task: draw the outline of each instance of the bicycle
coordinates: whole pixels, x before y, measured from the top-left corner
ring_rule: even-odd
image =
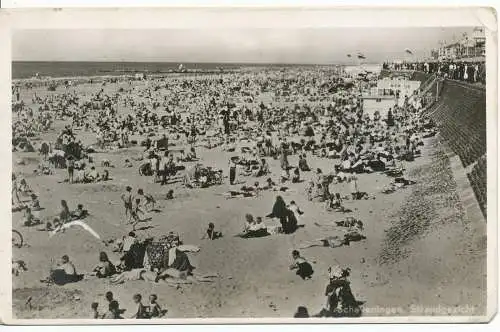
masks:
[[[18,231],[13,229],[12,232],[12,245],[15,247],[20,248],[23,246],[24,240],[22,234]]]

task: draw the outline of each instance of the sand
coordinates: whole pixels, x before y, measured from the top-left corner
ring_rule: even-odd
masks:
[[[159,303],[168,309],[167,318],[232,317],[292,317],[298,306],[306,306],[311,314],[319,312],[325,303],[324,291],[328,280],[327,268],[333,265],[350,266],[352,289],[357,300],[364,301],[364,316],[402,315],[422,315],[411,305],[456,307],[470,304],[474,309],[473,315],[484,315],[486,306],[486,226],[484,221],[468,220],[460,211],[460,203],[453,188],[428,200],[435,212],[422,230],[388,250],[388,231],[399,228],[401,212],[413,197],[412,192],[422,192],[433,185],[421,173],[437,164],[444,174],[451,174],[445,163],[436,160],[435,155],[441,148],[437,139],[428,139],[421,158],[407,165],[407,176],[414,174],[417,184],[388,195],[379,192],[391,179],[382,174],[359,174],[359,189],[374,195],[375,199],[345,202],[345,206],[353,210],[352,214],[327,212],[321,203],[308,202],[303,193],[308,179],[313,176],[312,172],[301,174],[306,182],[288,185],[292,191],[281,194],[287,203],[294,200],[305,213],[300,220],[306,225],[291,235],[277,235],[256,239],[242,239],[234,236],[242,230],[245,212],[262,217],[271,212],[277,192],[264,192],[261,197],[227,200],[221,194],[234,187],[225,184],[204,189],[184,189],[179,182],[163,186],[152,183],[152,177],[141,177],[138,172],[139,162],[134,162],[134,168],[121,168],[125,159],[138,154],[141,148],[133,148],[94,154],[94,160],[100,171],[100,160],[107,159],[118,167],[109,169],[112,180],[104,184],[76,184],[58,183],[66,177],[66,170],[57,170],[53,176],[33,176],[39,157],[36,153],[13,153],[13,161],[23,157],[28,165],[13,165],[15,172],[23,174],[35,192],[39,193],[43,217],[56,216],[61,199],[66,199],[72,210],[81,202],[91,214],[86,222],[104,238],[121,237],[131,229],[125,225],[120,196],[127,184],[157,197],[160,212],[151,214],[152,221],[143,225],[153,227],[136,232],[142,237],[177,231],[185,243],[201,246],[201,252],[188,255],[198,273],[217,273],[221,276],[212,283],[185,285],[177,288],[161,283],[156,284],[136,280],[122,285],[111,285],[105,280],[87,280],[63,286],[46,286],[38,281],[46,276],[51,258],[57,259],[64,254],[68,254],[79,272],[90,271],[97,262],[100,251],[105,251],[115,260],[118,256],[83,230],[71,230],[49,239],[48,233],[20,226],[22,213],[13,213],[13,228],[20,230],[29,246],[13,250],[13,259],[24,259],[29,270],[13,278],[13,311],[16,318],[91,318],[90,303],[100,302],[100,312],[105,310],[104,292],[111,290],[128,318],[132,313],[132,295],[140,292],[146,299],[149,294],[157,294]],[[329,234],[313,223],[329,223],[351,214],[364,222],[367,239],[341,248],[313,248],[301,250],[302,255],[313,262],[313,279],[304,281],[289,270],[291,252],[303,242],[320,238]],[[228,174],[227,159],[235,153],[224,152],[219,148],[208,150],[200,148],[198,152],[204,164],[220,167]],[[200,239],[208,223],[212,221],[225,237],[212,241]],[[332,169],[334,161],[307,156],[311,168]],[[50,92],[40,88],[32,91],[22,90],[22,99],[30,106],[33,91],[42,96]],[[85,84],[73,88],[80,94],[98,91],[102,86]],[[40,138],[53,140],[65,123],[57,120],[55,131],[43,134]],[[93,144],[93,137],[83,132],[76,132],[85,144]],[[274,174],[279,174],[279,161],[268,159]],[[115,92],[123,83],[107,84],[105,92]],[[176,199],[169,201],[163,199],[169,188],[174,190]],[[342,185],[331,190],[348,193],[348,186]],[[240,181],[250,184],[257,179],[239,177]],[[380,259],[387,251],[391,257],[390,262]],[[296,165],[298,157],[292,156],[289,163]],[[30,295],[31,307],[24,305]]]

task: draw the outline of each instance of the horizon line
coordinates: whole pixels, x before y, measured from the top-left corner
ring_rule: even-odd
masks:
[[[23,63],[29,62],[33,63],[50,62],[56,62],[75,63],[79,62],[94,63],[102,62],[129,63],[167,63],[190,64],[251,64],[256,65],[260,64],[265,65],[341,65],[354,65],[356,66],[366,64],[372,65],[377,64],[381,64],[386,61],[391,61],[389,60],[380,61],[372,62],[368,62],[356,64],[357,63],[348,63],[340,61],[338,62],[312,62],[308,63],[306,62],[302,63],[298,62],[262,62],[240,61],[242,62],[234,61],[167,61],[139,60],[135,61],[129,60],[11,60],[11,63]]]

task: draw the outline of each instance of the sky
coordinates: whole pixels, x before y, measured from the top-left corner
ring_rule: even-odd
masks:
[[[13,33],[12,44],[12,61],[108,61],[155,62],[187,62],[282,63],[312,63],[323,64],[356,62],[354,55],[360,52],[366,56],[366,62],[379,62],[398,59],[411,61],[412,57],[405,52],[406,48],[412,50],[415,58],[429,56],[430,50],[439,46],[440,41],[450,42],[461,37],[464,32],[472,34],[472,28],[352,28],[276,29],[202,29],[131,30],[17,30]],[[347,54],[353,54],[352,59],[347,58]]]

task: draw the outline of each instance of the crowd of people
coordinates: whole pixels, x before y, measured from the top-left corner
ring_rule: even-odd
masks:
[[[381,173],[393,177],[394,189],[413,182],[404,178],[401,162],[411,162],[419,155],[425,133],[433,128],[432,121],[421,112],[420,96],[416,93],[407,98],[403,106],[392,107],[387,118],[369,116],[363,112],[359,89],[354,85],[343,85],[343,78],[325,69],[289,73],[283,70],[193,77],[155,78],[136,85],[133,81],[124,82],[116,93],[105,92],[106,82],[94,93],[79,95],[71,89],[53,91],[43,98],[34,93],[31,107],[16,100],[13,128],[13,151],[20,152],[26,144],[36,146],[36,137],[55,130],[55,121],[64,121],[66,125],[54,142],[41,142],[38,147],[43,172],[36,172],[37,176],[52,174],[58,168],[68,169],[60,183],[83,185],[110,180],[110,169],[117,166],[124,169],[137,167],[141,176],[150,177],[167,187],[167,192],[155,196],[140,188],[125,187],[121,198],[123,205],[123,226],[130,224],[131,230],[125,237],[101,241],[105,246],[121,255],[118,262],[112,262],[105,251],[100,252],[98,265],[92,271],[79,275],[66,254],[61,263],[51,270],[46,282],[57,284],[80,282],[89,278],[107,279],[114,284],[135,280],[175,283],[212,282],[217,274],[195,275],[187,253],[200,251],[199,245],[183,245],[178,234],[141,239],[136,234],[138,224],[145,221],[158,200],[174,199],[172,179],[178,177],[186,189],[195,190],[225,183],[230,189],[226,194],[227,198],[259,198],[262,191],[275,191],[276,195],[268,215],[254,217],[250,212],[241,216],[245,221],[242,233],[236,235],[246,239],[295,233],[307,223],[307,211],[302,211],[295,201],[285,202],[282,194],[304,186],[303,197],[332,213],[353,214],[345,202],[371,198],[380,193],[362,191],[359,174]],[[362,226],[349,220],[346,224],[336,224],[325,227],[325,238],[303,245],[302,250],[316,245],[334,248],[366,239]],[[20,175],[13,175],[13,209],[25,212],[24,227],[35,225],[33,212],[40,208],[39,198]],[[45,230],[53,232],[65,231],[68,225],[82,227],[101,240],[99,235],[84,223],[89,214],[80,203],[76,211],[71,211],[63,199],[58,217],[48,221],[38,220]],[[341,301],[354,302],[347,280],[349,273],[342,269],[332,273],[326,294],[328,298],[325,316],[333,316]],[[141,295],[132,297],[138,309],[131,318],[161,317],[156,295],[150,295],[150,306],[143,306]],[[227,170],[204,165],[198,156],[198,149],[222,152],[228,157]],[[312,266],[298,250],[292,250],[292,268],[304,280],[312,279],[314,272]],[[131,149],[123,165],[113,165],[103,158],[100,165],[95,162],[96,152],[116,151]],[[92,304],[93,318],[121,318],[118,302],[110,295],[108,312],[101,314],[96,303]],[[223,241],[227,234],[210,221],[202,239]],[[469,74],[471,64],[446,73],[467,80],[479,80],[477,73]],[[346,236],[327,236],[328,229],[347,226]],[[405,64],[416,70],[440,71],[429,64]],[[315,168],[311,158],[328,160],[329,169]],[[92,135],[94,144],[84,145],[78,135]],[[28,194],[32,195],[30,204],[23,203],[21,197]],[[339,187],[349,183],[350,192],[342,193]],[[279,173],[272,172],[271,163],[279,163]],[[297,164],[291,165],[290,157],[298,156]],[[241,186],[248,178],[254,184]]]
[[[469,83],[480,83],[484,85],[486,84],[486,70],[484,61],[451,60],[445,60],[441,61],[431,61],[413,62],[391,63],[383,63],[383,69],[397,70],[398,71],[402,70],[419,71],[434,74],[448,79],[462,81]]]

